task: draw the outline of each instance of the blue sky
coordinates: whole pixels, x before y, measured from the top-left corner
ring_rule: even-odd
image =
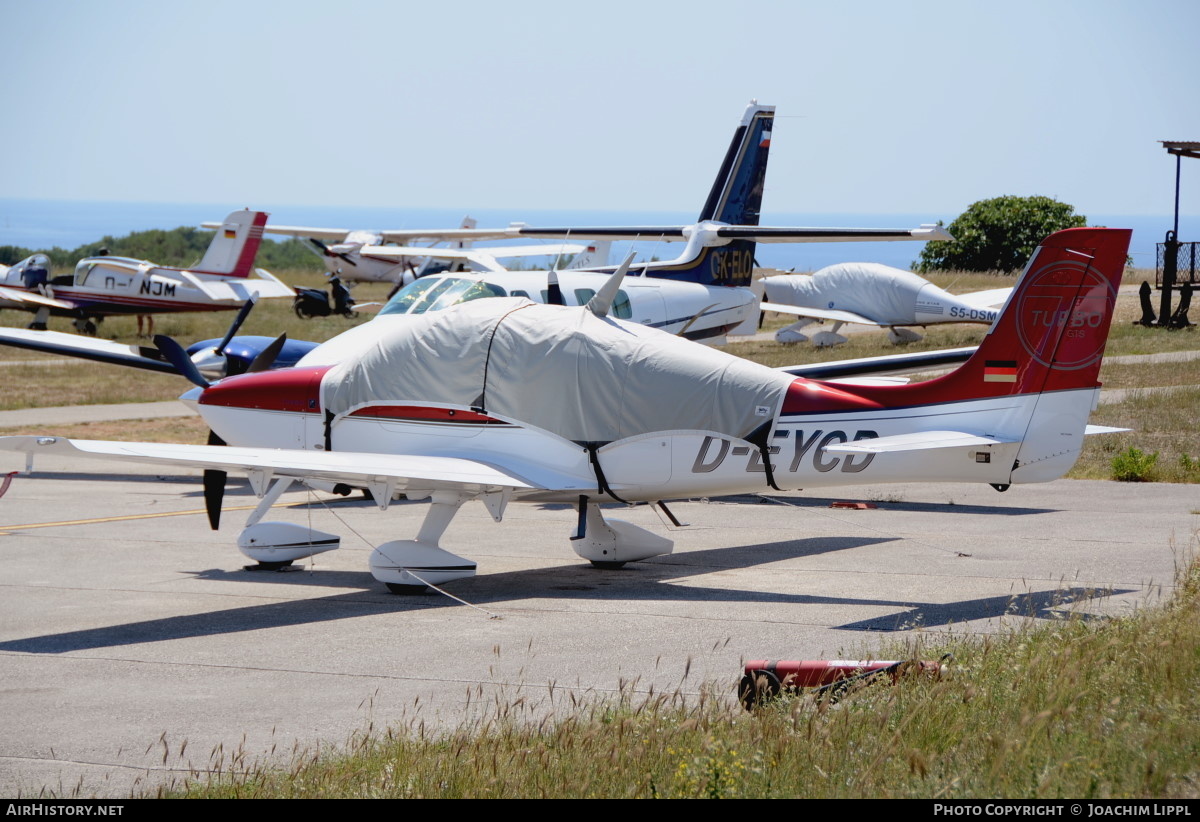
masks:
[[[1171,212],[1175,165],[1158,140],[1200,140],[1200,108],[1194,83],[1200,2],[1145,2],[759,2],[752,4],[609,0],[603,4],[462,2],[156,2],[136,0],[0,0],[0,28],[6,32],[6,79],[0,90],[9,122],[0,134],[3,196],[24,198],[458,208],[545,208],[691,211],[700,203],[741,112],[751,96],[778,107],[765,212],[956,213],[975,200],[1003,194],[1043,194],[1073,203],[1082,214],[1165,214]],[[1183,161],[1183,212],[1200,214],[1200,160]]]

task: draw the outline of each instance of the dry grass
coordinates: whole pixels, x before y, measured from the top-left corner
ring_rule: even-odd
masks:
[[[174,417],[144,420],[127,420],[94,422],[53,426],[53,434],[75,439],[83,439],[206,444],[209,430],[199,416],[186,417]],[[0,436],[25,435],[35,435],[47,433],[42,426],[26,426],[24,427],[0,428]]]

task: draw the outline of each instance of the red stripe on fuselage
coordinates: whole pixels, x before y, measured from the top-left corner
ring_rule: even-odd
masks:
[[[509,425],[509,423],[481,414],[467,410],[411,405],[377,405],[360,408],[351,413],[350,417],[383,419],[404,422],[431,423],[448,423],[468,425]]]

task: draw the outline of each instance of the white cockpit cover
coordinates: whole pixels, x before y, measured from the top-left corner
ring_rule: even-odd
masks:
[[[704,430],[742,438],[776,416],[792,377],[762,366],[639,324],[598,317],[585,308],[537,304],[523,298],[490,298],[463,303],[443,311],[377,320],[379,332],[362,352],[332,368],[321,386],[324,409],[337,415],[379,403],[445,404],[481,408],[487,413],[536,426],[575,442],[605,443],[655,431]]]
[[[913,322],[918,291],[929,282],[911,272],[875,263],[844,263],[826,267],[810,275],[783,275],[764,278],[765,293],[769,302],[817,309],[850,311],[871,319],[882,325]]]

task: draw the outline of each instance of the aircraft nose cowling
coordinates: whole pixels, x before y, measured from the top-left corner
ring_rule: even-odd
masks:
[[[204,390],[199,399],[200,405],[306,413],[320,413],[320,382],[330,367],[294,368],[240,375],[223,379]]]

